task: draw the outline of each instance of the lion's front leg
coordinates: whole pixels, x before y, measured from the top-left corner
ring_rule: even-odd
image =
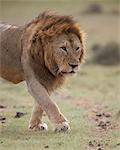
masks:
[[[41,83],[40,85],[40,83],[36,77],[34,72],[29,64],[29,61],[26,59],[28,59],[26,54],[24,54],[22,58],[23,67],[25,75],[25,77],[28,89],[29,92],[40,106],[42,110],[44,110],[52,123],[54,126],[54,130],[59,132],[60,131],[68,131],[66,130],[70,129],[69,125],[66,118],[64,116],[60,111],[57,105],[51,100],[47,91]],[[35,114],[37,113],[33,113],[34,114],[32,115],[35,116],[37,115],[34,115]],[[34,121],[34,117],[33,117],[32,117],[33,119]]]
[[[43,123],[42,120],[43,111],[39,104],[35,101],[34,104],[31,116],[29,123],[29,127],[27,128],[35,130],[47,131],[48,129],[47,124]]]
[[[54,130],[57,132],[66,131],[70,129],[69,125],[66,118],[64,116],[60,111],[58,107],[50,98],[45,88],[34,78],[32,78],[28,83],[27,81],[28,89],[29,91],[32,96],[34,97],[37,102],[46,113],[54,126]]]

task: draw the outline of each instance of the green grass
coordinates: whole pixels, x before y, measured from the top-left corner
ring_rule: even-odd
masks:
[[[117,144],[120,143],[120,117],[116,121],[115,117],[117,113],[120,109],[120,84],[120,66],[109,67],[105,67],[97,65],[85,65],[77,76],[69,79],[63,87],[52,95],[52,98],[56,101],[59,106],[61,110],[70,121],[71,130],[69,133],[65,133],[55,134],[52,130],[51,125],[46,115],[43,119],[49,126],[49,131],[45,133],[36,132],[27,130],[28,122],[29,120],[33,102],[32,97],[28,93],[26,87],[24,83],[17,85],[13,85],[9,83],[5,82],[0,82],[0,104],[8,107],[5,109],[0,109],[0,116],[6,117],[6,123],[0,123],[0,150],[24,150],[28,149],[33,150],[42,150],[46,149],[53,150],[86,150],[86,145],[87,147],[89,141],[95,140],[103,144],[106,150],[119,150],[120,148]],[[83,11],[85,11],[90,3],[91,5],[93,0],[74,0],[74,5],[72,0],[47,0],[43,1],[23,0],[19,1],[15,0],[6,1],[0,0],[0,22],[7,22],[13,24],[17,24],[22,25],[32,18],[36,16],[41,12],[48,9],[56,11],[63,14],[71,14],[76,17],[87,34],[86,46],[87,56],[89,58],[91,53],[90,49],[91,45],[95,43],[104,44],[110,41],[114,41],[119,42],[119,26],[120,22],[119,15],[112,15],[111,11],[118,8],[120,4],[120,0],[101,0],[95,1],[100,3],[104,11],[102,14],[90,15],[83,15]],[[96,128],[93,122],[88,118],[89,111],[89,107],[93,109],[96,105],[100,105],[107,106],[112,115],[112,121],[118,124],[117,128],[104,133],[99,132]],[[27,112],[27,115],[21,118],[17,119],[14,118],[16,111]],[[45,146],[49,146],[49,148],[45,148]]]
[[[62,134],[56,134],[51,131],[47,132],[48,133],[33,132],[27,131],[28,117],[29,115],[23,118],[19,119],[11,119],[6,127],[2,127],[2,129],[0,141],[3,141],[0,148],[1,150],[4,149],[12,150],[15,149],[26,149],[28,148],[32,150],[33,149],[37,150],[38,149],[44,149],[44,146],[49,145],[49,149],[52,150],[56,149],[58,148],[59,150],[68,149],[71,147],[71,149],[75,148],[79,148],[81,144],[81,148],[85,147],[84,146],[84,143],[87,142],[87,139],[84,140],[80,137],[83,137],[84,134],[88,135],[85,126],[87,126],[86,122],[83,119],[82,123],[77,126],[77,123],[80,122],[83,116],[83,112],[78,109],[74,110],[73,108],[69,107],[69,111],[72,111],[73,114],[71,116],[71,112],[70,114],[66,113],[67,116],[71,118],[71,122],[73,122],[71,125],[71,129],[72,129],[70,133]],[[78,129],[82,131],[79,133],[78,134]],[[86,124],[83,125],[83,122],[84,123]],[[66,105],[67,107],[69,106],[67,105]],[[78,114],[81,113],[81,115]],[[79,143],[79,144],[76,143],[80,142]]]
[[[93,108],[95,104],[102,105],[107,105],[109,110],[113,116],[113,122],[116,114],[120,109],[120,96],[119,91],[120,71],[119,67],[112,67],[90,66],[84,66],[79,74],[75,77],[71,78],[66,82],[65,86],[52,96],[68,119],[70,120],[71,130],[69,133],[63,133],[57,134],[52,131],[52,127],[46,115],[43,119],[49,124],[49,130],[47,133],[43,133],[32,131],[28,131],[27,128],[31,110],[32,108],[32,99],[25,88],[25,85],[21,84],[16,86],[6,83],[1,83],[0,90],[0,104],[4,104],[8,107],[2,111],[0,110],[2,116],[6,117],[6,124],[0,124],[0,150],[23,150],[28,149],[33,150],[33,149],[37,150],[38,149],[42,150],[46,149],[45,146],[49,146],[49,150],[70,150],[77,149],[84,150],[88,144],[88,142],[93,140],[100,141],[102,140],[103,145],[109,144],[105,149],[112,150],[119,150],[119,146],[115,145],[120,142],[120,135],[119,128],[111,130],[109,130],[107,134],[105,133],[101,133],[95,129],[95,127],[89,119],[87,110],[81,105],[79,106],[75,105],[79,102],[83,102],[84,103],[88,102]],[[14,118],[16,111],[27,112],[27,115],[21,118],[17,119]],[[119,120],[115,121],[115,123],[118,124]]]

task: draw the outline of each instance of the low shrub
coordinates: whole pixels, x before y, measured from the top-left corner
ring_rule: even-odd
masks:
[[[120,45],[118,43],[114,42],[110,42],[108,43],[104,46],[100,46],[99,44],[96,44],[92,46],[93,54],[92,60],[90,60],[94,63],[95,63],[103,65],[113,65],[120,64]]]

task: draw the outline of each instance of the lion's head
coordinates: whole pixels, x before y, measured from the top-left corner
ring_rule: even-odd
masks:
[[[69,74],[73,74],[77,72],[79,67],[80,67],[81,60],[83,56],[83,48],[81,43],[77,35],[73,33],[69,32],[71,33],[63,33],[55,37],[51,38],[50,42],[45,46],[44,58],[46,67],[49,68],[49,69],[55,76],[60,74],[65,75]]]
[[[50,12],[46,12],[36,17],[32,22],[27,25],[26,31],[28,30],[30,34],[29,39],[29,47],[30,55],[35,62],[43,63],[48,70],[55,76],[61,75],[64,76],[67,74],[73,74],[77,72],[83,59],[84,53],[84,49],[82,31],[81,33],[80,26],[73,19],[71,16],[61,16]]]

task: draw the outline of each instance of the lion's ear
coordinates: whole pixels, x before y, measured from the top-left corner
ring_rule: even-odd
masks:
[[[79,63],[84,63],[85,62],[84,57],[84,48],[82,48],[79,60],[81,62]]]
[[[82,45],[82,49],[81,53],[80,60],[81,63],[85,63],[85,58],[86,60],[85,55],[86,49],[85,44],[86,38],[87,40],[87,35],[85,31],[84,33],[83,29],[81,32],[80,30],[80,40]]]

